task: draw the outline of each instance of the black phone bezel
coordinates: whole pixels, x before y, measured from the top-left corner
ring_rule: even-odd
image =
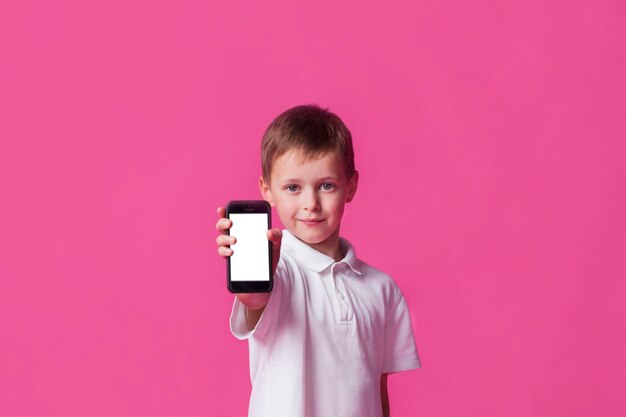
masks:
[[[272,243],[268,238],[269,276],[269,281],[231,281],[231,259],[227,256],[227,287],[230,293],[254,293],[271,292],[273,285],[272,262]],[[271,206],[265,200],[235,200],[229,202],[226,206],[226,217],[233,213],[266,213],[268,216],[268,231],[271,227]],[[230,230],[226,230],[226,234],[230,235]]]

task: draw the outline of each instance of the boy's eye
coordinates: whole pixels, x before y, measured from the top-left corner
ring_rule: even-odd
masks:
[[[321,183],[320,188],[326,191],[330,191],[336,188],[334,184],[330,183]],[[284,189],[289,191],[290,192],[294,192],[298,191],[299,187],[300,186],[292,184],[284,187]]]

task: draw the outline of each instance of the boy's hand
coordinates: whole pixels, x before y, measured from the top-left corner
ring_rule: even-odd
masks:
[[[233,250],[229,246],[236,243],[236,237],[231,235],[227,235],[226,232],[232,225],[232,221],[226,217],[226,212],[224,207],[217,208],[218,220],[216,224],[216,228],[219,234],[216,239],[218,254],[226,259],[233,254]],[[255,310],[263,308],[269,299],[269,293],[240,293],[236,295],[240,301],[250,309]],[[275,272],[280,256],[280,250],[282,238],[282,231],[278,229],[271,229],[267,231],[267,238],[272,242],[272,258],[273,262],[272,269],[272,273]]]
[[[216,240],[218,247],[218,254],[226,258],[232,255],[233,251],[229,246],[236,243],[236,237],[226,234],[226,231],[229,230],[232,225],[232,221],[226,217],[225,208],[220,206],[217,210],[219,218],[216,224],[216,228],[220,233]],[[274,274],[280,257],[280,250],[282,238],[282,231],[279,229],[269,229],[267,232],[267,236],[270,241],[272,241],[272,257],[273,261],[272,270]]]

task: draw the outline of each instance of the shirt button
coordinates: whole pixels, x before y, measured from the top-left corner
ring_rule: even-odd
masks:
[[[345,296],[340,292],[338,292],[338,295],[339,299],[344,300],[345,298]]]

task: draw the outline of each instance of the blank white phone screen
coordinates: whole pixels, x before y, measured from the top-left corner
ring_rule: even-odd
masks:
[[[230,246],[233,252],[230,258],[230,275],[231,281],[269,281],[269,254],[267,233],[268,227],[268,215],[265,213],[231,213],[229,216],[232,222],[230,230],[230,234],[236,238],[236,243]]]

